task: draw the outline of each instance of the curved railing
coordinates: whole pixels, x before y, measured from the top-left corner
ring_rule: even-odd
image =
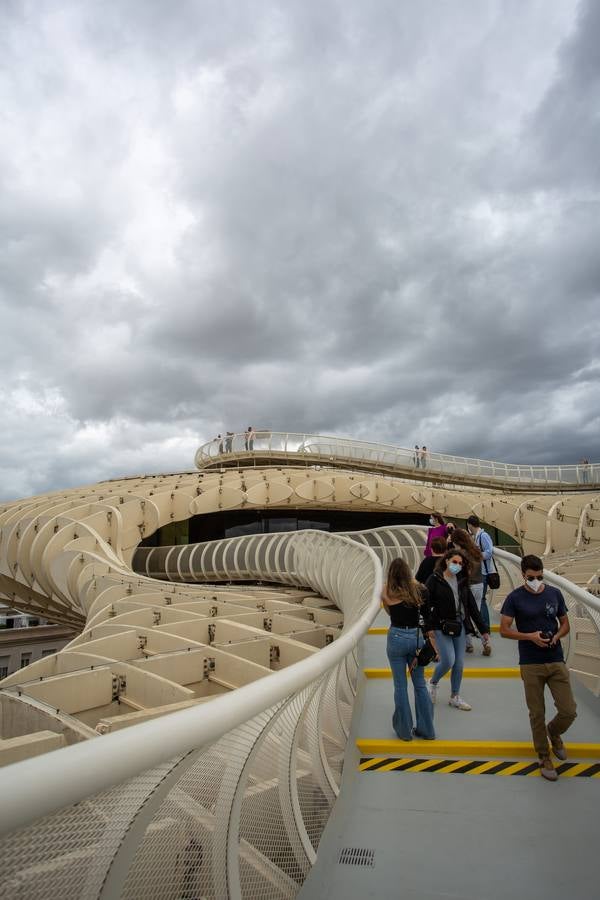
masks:
[[[336,641],[305,660],[208,703],[5,768],[1,811],[0,875],[6,896],[39,896],[124,898],[205,897],[214,900],[229,898],[293,898],[313,864],[319,840],[339,787],[343,749],[348,733],[357,672],[356,645],[378,611],[382,566],[401,554],[414,569],[421,555],[425,532],[421,526],[398,526],[347,535],[300,532],[227,539],[193,547],[176,547],[161,557],[165,566],[159,572],[151,547],[136,555],[136,568],[173,580],[263,579],[310,587],[333,600],[344,613],[344,629]],[[600,688],[600,600],[562,578],[547,572],[546,580],[562,589],[571,614],[572,632],[565,644],[569,666],[598,694]],[[500,595],[521,582],[519,558],[499,549],[496,558],[502,581]]]
[[[564,641],[568,665],[595,694],[600,695],[600,598],[561,576],[546,569],[545,581],[561,590],[572,620],[572,632]],[[197,545],[137,549],[133,567],[141,574],[174,582],[193,582],[199,577],[232,578],[235,571],[239,571],[240,560],[234,560],[231,554],[223,560],[221,569],[212,571],[206,569],[211,543]],[[397,526],[387,526],[359,532],[346,532],[342,536],[367,547],[376,554],[385,570],[393,558],[400,556],[406,560],[413,571],[417,568],[421,559],[427,530],[418,524]],[[520,557],[499,548],[494,548],[494,558],[502,577],[502,590],[489,593],[492,602],[522,584]],[[266,545],[272,536],[258,534],[254,539],[257,548]],[[246,578],[257,578],[259,573],[250,569],[243,569]]]
[[[200,469],[219,464],[229,464],[236,460],[254,459],[261,462],[270,458],[292,462],[330,463],[363,466],[367,464],[378,470],[389,472],[397,470],[399,474],[425,479],[447,476],[449,480],[459,480],[467,483],[517,487],[522,490],[527,488],[556,490],[564,487],[590,489],[600,487],[600,463],[572,465],[521,465],[469,458],[433,452],[417,455],[414,449],[396,447],[392,445],[310,434],[263,431],[255,431],[250,438],[246,433],[231,433],[202,445],[195,454],[195,465]]]
[[[313,531],[214,541],[203,551],[204,579],[260,579],[308,587],[331,600],[345,613],[342,634],[324,649],[277,673],[195,707],[4,768],[1,811],[0,876],[7,896],[118,897],[293,898],[313,863],[320,836],[338,792],[343,754],[349,727],[357,670],[355,647],[378,612],[382,566],[373,551],[346,538]]]

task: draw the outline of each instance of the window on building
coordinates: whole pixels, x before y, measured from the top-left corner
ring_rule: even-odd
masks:
[[[55,654],[58,651],[55,649],[43,649],[41,653],[42,658],[45,657]]]
[[[20,667],[23,668],[27,666],[31,663],[32,656],[31,652],[22,652],[21,655]]]
[[[6,678],[8,676],[9,668],[9,656],[0,657],[0,679]]]

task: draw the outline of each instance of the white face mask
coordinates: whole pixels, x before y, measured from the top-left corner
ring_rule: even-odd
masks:
[[[435,526],[438,524],[436,520],[432,517],[430,517],[429,522],[431,526]]]
[[[543,580],[533,579],[534,580],[526,581],[526,585],[534,592],[538,592],[543,584]]]

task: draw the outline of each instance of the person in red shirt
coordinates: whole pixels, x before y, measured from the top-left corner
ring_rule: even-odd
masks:
[[[446,523],[442,516],[436,512],[432,512],[429,521],[431,527],[428,530],[426,543],[424,552],[424,556],[428,557],[432,555],[431,541],[436,538],[442,538],[447,539],[451,534],[454,529],[453,523]]]

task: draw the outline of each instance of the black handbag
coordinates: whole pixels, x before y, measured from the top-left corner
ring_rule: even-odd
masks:
[[[458,621],[450,620],[441,620],[441,630],[444,635],[453,637],[457,637],[461,634],[462,628],[462,622]]]
[[[416,658],[416,664],[420,667],[426,667],[436,656],[436,651],[430,640],[426,636],[424,645],[420,649]]]
[[[486,576],[487,586],[492,590],[497,590],[500,586],[500,577],[492,554],[491,562],[494,567],[494,571],[488,573],[488,568],[487,561],[484,560],[484,564],[486,572]],[[482,544],[477,540],[477,545],[481,551],[482,549]]]
[[[500,577],[498,572],[496,571],[487,574],[487,583],[488,587],[492,590],[497,590],[500,586]]]

